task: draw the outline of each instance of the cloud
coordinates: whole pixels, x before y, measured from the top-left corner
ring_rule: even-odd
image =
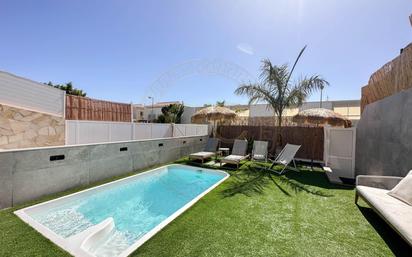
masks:
[[[254,54],[254,50],[253,47],[246,43],[240,43],[237,45],[237,49],[242,52],[249,55],[253,55]]]

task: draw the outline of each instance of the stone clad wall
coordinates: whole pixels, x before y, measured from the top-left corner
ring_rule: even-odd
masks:
[[[9,149],[48,146],[64,145],[65,141],[65,121],[63,117],[56,116],[22,109],[0,104],[0,149]]]

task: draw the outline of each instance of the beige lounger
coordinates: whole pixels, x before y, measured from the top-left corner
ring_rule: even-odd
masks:
[[[215,156],[218,146],[219,140],[216,138],[209,138],[205,148],[204,151],[199,152],[190,154],[189,156],[189,160],[201,160],[201,161],[203,165],[204,161]]]
[[[266,162],[268,159],[268,142],[266,141],[256,141],[258,140],[254,141],[253,148],[252,152],[251,159],[255,161],[261,161]]]
[[[237,168],[239,168],[239,165],[241,161],[246,159],[250,156],[246,154],[248,144],[246,140],[240,140],[236,139],[234,143],[231,155],[225,157],[221,160],[220,165],[221,167],[222,163],[228,163],[237,165]]]
[[[296,154],[300,148],[301,146],[302,145],[287,144],[286,145],[273,162],[272,160],[272,164],[269,169],[276,173],[280,174],[281,175],[285,172],[290,163],[293,162],[294,168],[297,169],[297,167],[294,159]],[[279,165],[277,164],[283,165],[283,169],[280,172],[273,169],[275,165]]]

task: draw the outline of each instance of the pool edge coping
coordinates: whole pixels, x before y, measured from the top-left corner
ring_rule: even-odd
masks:
[[[172,164],[168,166],[182,166],[189,167],[194,170],[199,169],[203,169],[209,171],[220,173],[223,173],[225,176],[206,190],[194,198],[179,209],[147,233],[141,238],[124,251],[116,257],[126,257],[135,251],[142,245],[165,227],[183,213],[191,207],[203,197],[214,189],[226,180],[231,175],[223,170],[216,170],[207,168],[199,167],[194,167],[189,165],[177,164]]]
[[[122,178],[89,188],[70,194],[19,209],[13,212],[15,215],[43,236],[70,254],[75,256],[96,257],[79,247],[78,252],[73,247],[71,242],[66,239],[70,238],[64,238],[51,230],[34,219],[24,211],[34,208],[83,193],[89,191],[93,190],[136,177],[152,172],[169,167],[177,166],[181,166],[195,170],[201,169],[215,173],[222,173],[224,177],[180,208],[175,212],[152,229],[117,256],[118,257],[124,257],[128,256],[135,251],[142,245],[165,227],[197,202],[203,197],[222,183],[231,175],[223,170],[198,167],[182,164],[168,164],[136,174]],[[100,223],[88,228],[90,229],[94,228],[100,224]],[[89,229],[87,229],[73,236],[80,234]],[[87,237],[88,237],[94,232],[90,232]]]

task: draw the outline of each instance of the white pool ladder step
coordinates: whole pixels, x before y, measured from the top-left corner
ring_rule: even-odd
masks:
[[[89,228],[82,232],[71,237],[67,238],[70,250],[70,253],[77,257],[96,257],[91,251],[92,248],[96,247],[96,244],[98,244],[111,233],[114,228],[115,230],[115,224],[113,218],[109,217],[100,223],[94,226]]]
[[[80,246],[81,249],[93,255],[94,250],[100,246],[109,236],[115,228],[115,224],[113,218],[107,218],[105,223],[101,226],[99,230],[97,230],[90,234],[85,238]]]

